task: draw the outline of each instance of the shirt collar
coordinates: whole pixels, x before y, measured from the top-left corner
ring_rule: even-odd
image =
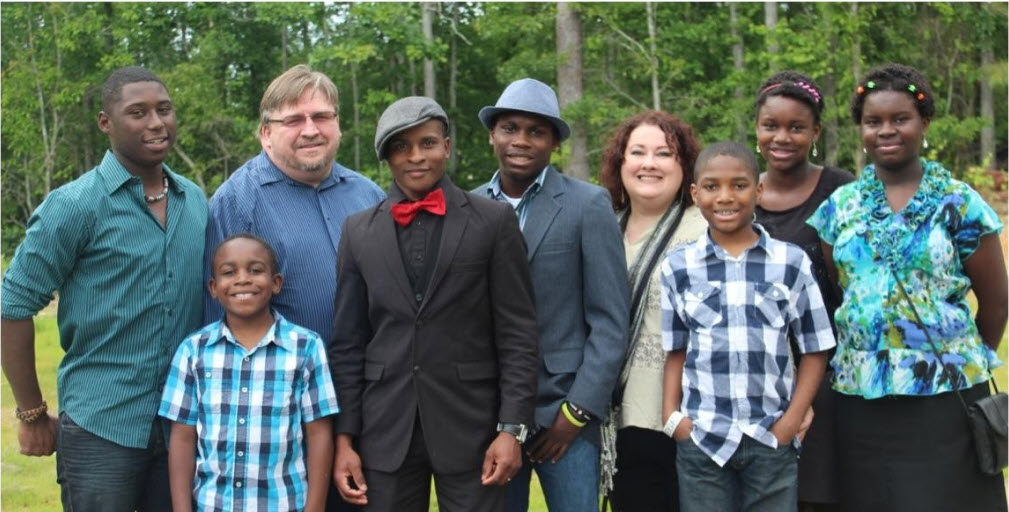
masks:
[[[284,327],[289,324],[283,316],[274,309],[271,309],[274,319],[274,323],[254,348],[258,348],[273,343],[279,347],[288,350],[292,350],[296,348],[293,341],[280,334],[291,330]],[[241,345],[227,326],[224,318],[218,321],[219,328],[210,339],[207,345],[212,345],[222,340],[225,340],[241,347]]]
[[[106,195],[110,195],[136,177],[125,168],[110,148],[105,154],[102,161],[97,168],[97,172],[104,184]],[[175,192],[184,194],[184,190],[179,184],[180,176],[173,172],[166,163],[162,163],[162,168],[169,181],[169,187]]]
[[[397,204],[406,201],[410,201],[395,182],[394,179],[387,194],[389,204]],[[450,181],[446,172],[429,192],[439,189],[444,189]]]
[[[728,253],[720,246],[711,239],[710,232],[710,226],[705,231],[705,236],[698,239],[697,243],[701,245],[705,259],[712,257],[724,260],[728,257]],[[745,255],[749,251],[753,249],[759,249],[767,253],[768,251],[768,242],[769,236],[765,229],[758,223],[755,222],[751,224],[758,233],[758,239],[754,244],[741,253],[741,257]]]
[[[263,171],[259,173],[259,185],[265,185],[283,181],[293,185],[308,186],[289,177],[273,162],[263,149],[260,155],[266,163],[263,167]],[[331,173],[316,187],[319,191],[336,185],[347,177],[350,171],[333,160],[331,167]]]
[[[538,192],[542,188],[546,178],[547,172],[550,166],[548,164],[539,174],[533,183],[522,193],[522,198],[528,196],[530,197]],[[500,200],[504,194],[500,186],[500,170],[495,172],[487,186],[487,191],[490,197]]]

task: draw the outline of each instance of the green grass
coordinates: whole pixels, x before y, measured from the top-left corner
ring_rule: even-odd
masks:
[[[0,472],[2,476],[0,483],[0,509],[15,511],[61,511],[59,487],[56,482],[55,457],[30,457],[19,454],[17,435],[17,421],[14,414],[16,405],[7,382],[4,378],[0,384]],[[36,340],[37,370],[44,397],[54,415],[58,408],[56,392],[56,369],[64,351],[59,345],[54,312],[50,309],[38,316],[36,324]]]

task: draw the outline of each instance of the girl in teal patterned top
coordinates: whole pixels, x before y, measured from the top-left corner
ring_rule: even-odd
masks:
[[[1002,364],[994,353],[1007,323],[1007,275],[998,236],[1003,223],[975,190],[955,179],[941,164],[919,156],[934,109],[930,86],[915,69],[893,64],[873,69],[859,85],[852,102],[852,116],[859,125],[864,149],[872,159],[857,181],[836,190],[808,221],[820,234],[831,280],[843,288],[843,302],[835,314],[839,345],[832,363],[835,374],[833,386],[839,393],[837,420],[843,510],[891,510],[920,502],[907,510],[1006,510],[1001,478],[989,479],[979,472],[970,445],[963,407],[951,391],[958,388],[968,402],[987,395],[990,370]],[[922,319],[919,325],[894,277],[898,275]],[[965,294],[972,289],[978,300],[978,315],[972,320]],[[922,326],[938,346],[930,347]],[[874,401],[883,396],[894,400]]]

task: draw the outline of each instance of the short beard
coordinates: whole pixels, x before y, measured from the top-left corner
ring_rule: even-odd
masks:
[[[315,163],[307,163],[296,159],[292,157],[284,160],[286,166],[299,172],[303,172],[309,174],[328,172],[331,168],[335,160],[335,156],[340,145],[337,145],[333,150]]]

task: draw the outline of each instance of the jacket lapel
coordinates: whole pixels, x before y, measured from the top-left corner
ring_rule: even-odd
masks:
[[[564,192],[563,183],[553,166],[549,166],[546,171],[546,175],[541,189],[530,205],[523,231],[528,248],[527,258],[531,261],[551,224],[561,209],[559,198]]]
[[[443,187],[445,192],[448,206],[444,221],[441,240],[435,266],[423,300],[420,306],[421,311],[427,305],[445,276],[449,268],[462,239],[470,216],[469,202],[462,190],[447,181]]]
[[[372,220],[372,231],[376,239],[376,247],[381,248],[381,257],[394,281],[403,293],[406,300],[413,308],[417,308],[416,302],[413,298],[413,293],[403,263],[393,220],[389,212],[390,204],[386,199],[377,210]]]

